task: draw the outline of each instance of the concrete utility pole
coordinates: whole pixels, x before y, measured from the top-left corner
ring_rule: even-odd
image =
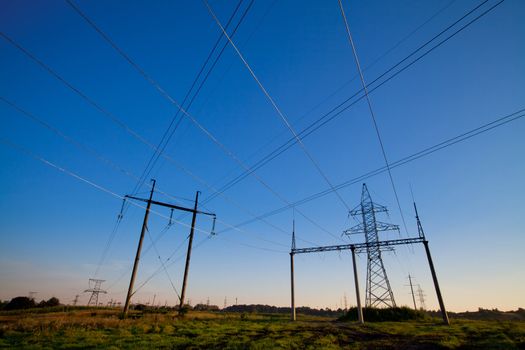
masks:
[[[425,237],[422,226],[417,213],[417,209],[414,202],[414,207],[416,212],[416,216],[419,236],[415,237],[387,240],[368,240],[363,243],[357,243],[315,247],[303,248],[295,248],[293,244],[290,254],[292,256],[297,254],[312,253],[335,251],[340,252],[343,250],[351,250],[352,254],[356,292],[359,322],[363,322],[362,307],[361,309],[355,256],[356,252],[359,253],[366,251],[367,253],[372,250],[369,248],[380,249],[387,249],[399,245],[403,245],[419,243],[423,243],[429,264],[441,311],[444,323],[449,325],[449,321],[439,286],[436,274],[430,253],[428,242]],[[363,232],[363,228],[358,226],[345,231],[345,233]],[[385,287],[383,291],[384,295],[389,294],[389,288]],[[380,224],[385,225],[396,226],[388,224]],[[362,208],[360,212],[365,212]],[[366,281],[371,281],[368,277]],[[375,209],[379,206],[374,205]],[[373,210],[368,212],[374,213]],[[356,209],[352,212],[356,213]],[[383,208],[378,211],[383,211]]]
[[[295,220],[293,221],[292,240],[292,245],[290,254],[291,278],[291,321],[296,321],[295,297],[294,284],[294,250],[296,249],[295,238]]]
[[[123,312],[123,315],[126,316],[128,312],[132,295],[133,295],[133,289],[137,271],[140,258],[141,251],[144,237],[147,227],[148,217],[149,217],[150,209],[156,181],[152,179],[152,185],[149,200],[147,201],[147,205],[142,227],[138,245],[134,263],[131,277],[126,299]]]
[[[417,307],[414,293],[412,281],[410,274],[408,276],[410,288],[411,288],[411,292],[412,298],[413,300],[414,310],[417,310]]]
[[[440,289],[437,277],[432,259],[429,248],[428,243],[429,242],[425,240],[423,243],[424,245],[429,264],[430,269],[438,300],[440,307],[443,320],[445,324],[450,325],[450,323],[446,309],[444,303]]]
[[[431,255],[427,240],[426,240],[423,228],[420,220],[415,202],[413,202],[414,207],[418,230],[419,237],[423,239],[423,245],[424,245],[431,272],[432,277],[441,311],[442,317],[445,324],[450,325],[450,323],[447,312],[445,308],[437,277]]]
[[[354,275],[354,280],[356,292],[357,305],[358,319],[359,324],[363,324],[364,322],[363,312],[361,304],[359,285],[358,275],[356,263],[355,252],[355,248],[354,246],[351,247]]]
[[[140,255],[140,251],[145,231],[147,228],[147,219],[151,204],[169,208],[173,211],[171,211],[169,226],[172,224],[172,214],[174,209],[182,211],[189,212],[193,214],[188,247],[181,297],[180,296],[179,314],[183,307],[185,296],[191,253],[193,239],[197,214],[201,214],[211,216],[213,217],[213,223],[211,235],[215,235],[214,231],[216,218],[215,214],[197,210],[199,193],[197,190],[194,208],[188,208],[158,201],[152,200],[155,184],[155,180],[152,179],[153,184],[149,200],[129,195],[126,195],[125,198],[139,201],[146,202],[147,204],[146,212],[138,248],[130,286],[124,310],[124,316],[127,314],[129,306],[129,300],[133,294],[132,289],[138,264],[138,260]]]
[[[196,220],[198,203],[199,191],[197,191],[196,194],[194,207],[191,226],[187,253],[184,273],[180,304],[179,309],[180,314],[184,305],[184,301],[186,289],[188,273],[189,271],[189,267],[191,256],[192,244],[194,235],[194,231]]]

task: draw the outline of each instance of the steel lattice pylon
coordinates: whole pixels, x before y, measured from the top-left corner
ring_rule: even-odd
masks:
[[[354,217],[361,217],[363,222],[343,232],[348,235],[353,234],[365,234],[366,244],[373,243],[366,248],[367,256],[367,273],[366,294],[365,303],[366,307],[379,307],[381,306],[392,307],[396,306],[395,300],[382,259],[381,250],[392,250],[392,247],[382,247],[374,244],[379,242],[378,231],[399,230],[399,226],[391,224],[380,222],[376,220],[376,213],[383,212],[387,212],[387,207],[374,203],[372,200],[366,184],[363,184],[361,202],[357,207],[350,211],[350,215]]]
[[[89,279],[89,284],[90,288],[86,289],[84,292],[88,292],[92,293],[89,300],[87,305],[90,306],[98,306],[98,298],[100,293],[106,294],[107,292],[106,291],[101,289],[101,284],[106,280],[96,279]]]

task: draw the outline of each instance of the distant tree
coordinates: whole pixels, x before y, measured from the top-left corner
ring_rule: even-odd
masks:
[[[200,304],[196,304],[193,308],[193,310],[198,311],[215,311],[219,310],[219,307],[216,305]]]
[[[42,300],[39,304],[38,302],[38,307],[50,307],[59,306],[60,304],[60,303],[59,299],[55,297],[52,297],[46,301]]]
[[[21,296],[13,298],[4,308],[5,310],[9,310],[26,309],[36,307],[34,299],[28,297],[22,296]]]

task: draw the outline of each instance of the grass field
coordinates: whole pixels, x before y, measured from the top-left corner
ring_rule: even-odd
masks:
[[[117,310],[79,310],[64,312],[0,312],[0,348],[39,349],[80,349],[84,348],[129,349],[159,348],[166,349],[375,349],[525,349],[525,321],[483,321],[453,320],[450,327],[442,326],[438,320],[371,323],[361,326],[351,323],[338,322],[328,318],[298,315],[298,322],[290,323],[286,315],[274,314],[229,314],[202,312],[191,312],[181,320],[172,314],[151,313],[135,314],[133,318],[120,321]]]

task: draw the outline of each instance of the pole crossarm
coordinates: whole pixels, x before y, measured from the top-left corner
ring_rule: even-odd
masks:
[[[378,247],[389,247],[391,246],[409,244],[422,243],[426,240],[421,237],[413,237],[415,238],[410,238],[390,240],[381,241],[365,243],[346,244],[340,245],[323,246],[317,247],[300,248],[292,249],[291,252],[293,254],[314,253],[318,252],[335,251],[349,250],[356,249],[358,252],[367,248]]]
[[[129,195],[126,195],[125,198],[133,199],[136,200],[144,202],[151,202],[152,204],[166,207],[183,211],[200,214],[216,217],[216,214],[202,211],[193,209],[194,208],[188,208],[175,205],[167,203],[159,202],[154,200],[150,200],[133,196]]]

